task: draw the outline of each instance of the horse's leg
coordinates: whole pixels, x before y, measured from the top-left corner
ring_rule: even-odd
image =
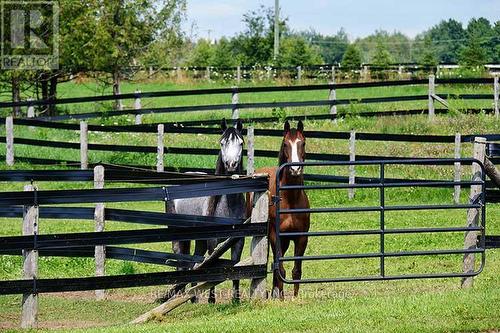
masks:
[[[300,236],[302,237],[298,237],[294,242],[295,243],[294,252],[294,256],[299,256],[299,257],[304,255],[307,245],[308,241],[308,237],[306,236]],[[300,280],[302,275],[302,260],[295,260],[294,265],[294,267],[292,271],[292,276],[294,280]],[[298,296],[299,288],[299,284],[297,283],[295,284],[294,285],[294,296],[296,297]]]
[[[211,254],[212,254],[218,243],[218,240],[216,239],[211,239],[205,242],[205,243],[207,247],[209,256]],[[211,287],[209,291],[208,303],[213,304],[214,304],[216,300],[215,295],[215,287]]]
[[[288,249],[290,244],[290,239],[286,238],[282,238],[281,240],[280,238],[281,252],[281,257],[283,257]],[[284,298],[284,291],[283,282],[277,275],[277,286],[279,298],[283,300]],[[283,265],[283,262],[279,262],[279,269],[282,279],[286,278],[286,272]]]
[[[231,260],[237,264],[240,260],[244,245],[244,238],[241,238],[232,246],[231,251]],[[239,292],[240,281],[238,280],[233,280],[233,287],[232,302],[235,303],[239,303],[240,301],[240,290]]]

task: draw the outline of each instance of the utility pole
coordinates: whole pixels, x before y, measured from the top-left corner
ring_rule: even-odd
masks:
[[[275,11],[274,30],[274,59],[275,61],[278,57],[279,53],[279,41],[280,43],[279,34],[280,29],[279,26],[279,0],[275,0]]]

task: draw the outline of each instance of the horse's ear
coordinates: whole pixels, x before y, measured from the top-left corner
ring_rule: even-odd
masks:
[[[290,132],[290,124],[288,120],[287,120],[284,125],[284,134],[288,134],[286,133]]]
[[[297,131],[301,132],[302,133],[303,133],[304,127],[303,123],[300,119],[297,126]]]
[[[223,118],[221,122],[221,129],[223,132],[226,131],[227,127],[227,123],[225,118]]]
[[[236,129],[240,132],[242,132],[243,128],[243,124],[241,120],[238,120],[236,125]]]

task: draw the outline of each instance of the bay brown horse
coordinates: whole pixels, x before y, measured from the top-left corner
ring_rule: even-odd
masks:
[[[288,249],[291,241],[294,241],[294,256],[304,256],[308,241],[308,236],[301,236],[285,238],[280,236],[280,249],[277,248],[277,239],[275,223],[276,219],[276,205],[272,200],[276,195],[276,174],[278,167],[256,169],[256,173],[265,173],[269,174],[269,200],[270,204],[269,213],[269,239],[272,249],[274,257],[283,257]],[[296,129],[291,129],[288,120],[284,126],[284,135],[279,154],[279,165],[289,162],[305,162],[305,145],[306,141],[303,124],[300,120]],[[302,213],[300,214],[280,214],[279,232],[305,232],[309,231],[310,223],[310,213]],[[280,191],[280,209],[291,209],[310,208],[308,197],[304,190],[300,189],[298,190],[286,190]],[[287,185],[304,185],[303,166],[288,166],[281,171],[279,182],[280,186]],[[282,263],[280,261],[279,268],[273,268],[273,285],[272,296],[284,299],[283,286],[283,282],[278,278],[278,273],[285,278],[285,271]],[[292,277],[295,281],[301,279],[302,273],[302,260],[295,260],[292,272]],[[299,284],[294,284],[294,296],[297,296],[299,291]]]

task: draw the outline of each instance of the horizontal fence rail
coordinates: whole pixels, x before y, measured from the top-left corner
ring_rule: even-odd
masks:
[[[0,192],[0,206],[22,205],[55,204],[88,203],[123,202],[162,201],[209,196],[216,194],[222,195],[260,191],[267,191],[268,182],[266,177],[260,177],[258,178],[246,178],[234,180],[224,180],[216,182],[186,185],[170,187],[134,188],[97,189],[81,190],[38,191],[28,192]]]
[[[166,133],[177,134],[206,134],[221,135],[220,128],[194,127],[188,127],[176,126],[171,123],[156,123],[154,124],[111,126],[88,125],[88,130],[95,132],[116,132],[139,133],[157,133],[157,126],[163,124]],[[434,143],[453,143],[456,137],[452,135],[423,135],[401,134],[360,133],[356,132],[356,140],[373,141],[423,142]],[[24,126],[70,130],[79,131],[81,125],[56,122],[52,122],[28,119],[14,119],[14,124]],[[349,139],[351,132],[315,131],[305,131],[306,137],[311,138],[336,139]],[[479,134],[475,135],[465,135],[461,136],[461,142],[472,142],[476,136],[486,137],[490,141],[500,141],[500,134]],[[280,130],[264,129],[254,129],[254,135],[259,136],[282,137],[284,132]],[[24,142],[33,143],[38,143],[37,139]],[[5,142],[5,137],[0,137],[0,142]],[[72,148],[78,148],[76,144],[70,144]],[[243,129],[243,134],[247,135],[247,129]],[[5,122],[5,118],[0,118],[0,122]],[[221,120],[214,120],[218,125]],[[39,141],[43,142],[52,142],[52,141]]]
[[[194,271],[184,271],[153,273],[140,274],[120,275],[101,277],[71,278],[49,279],[22,280],[0,281],[0,295],[35,293],[42,293],[80,291],[99,289],[130,288],[130,287],[149,286],[183,283],[216,282],[220,281],[246,279],[251,278],[265,278],[267,273],[266,270],[266,265],[253,265],[251,266],[225,267],[218,267],[202,269]]]
[[[94,102],[109,101],[127,99],[179,96],[192,96],[203,95],[226,94],[237,93],[276,92],[305,91],[360,88],[402,86],[427,84],[428,80],[419,79],[417,80],[404,80],[376,82],[350,83],[334,84],[312,85],[286,86],[252,87],[204,89],[171,91],[147,92],[112,95],[95,96],[89,97],[68,98],[53,100],[38,100],[18,102],[0,102],[0,108],[7,108],[19,106],[35,106],[82,103],[87,102]],[[493,78],[477,78],[463,79],[436,79],[434,83],[441,84],[493,84]]]

